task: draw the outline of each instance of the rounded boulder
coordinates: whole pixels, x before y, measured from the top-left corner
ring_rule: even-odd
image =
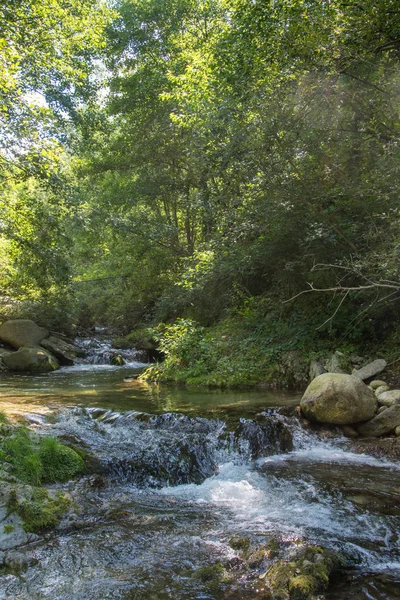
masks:
[[[315,378],[306,389],[300,404],[301,409],[305,417],[311,421],[316,422],[340,425],[348,425],[369,420],[374,416],[377,410],[377,400],[373,391],[358,378],[351,375],[335,373],[325,373]]]
[[[12,371],[31,372],[49,372],[59,368],[58,362],[54,356],[44,349],[40,347],[30,346],[26,346],[15,352],[13,352],[2,358],[7,368]]]
[[[24,346],[37,345],[44,339],[49,336],[49,332],[44,328],[38,326],[34,321],[26,319],[17,319],[4,322],[0,327],[0,340],[12,347],[18,349]]]

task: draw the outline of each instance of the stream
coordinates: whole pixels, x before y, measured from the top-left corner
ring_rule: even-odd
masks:
[[[21,570],[0,573],[0,600],[69,600],[151,600],[256,599],[261,588],[258,578],[248,579],[240,570],[240,557],[229,543],[234,536],[249,538],[254,547],[275,538],[287,550],[303,542],[336,549],[346,558],[347,565],[334,580],[326,600],[382,600],[400,598],[400,464],[353,452],[350,441],[342,437],[324,438],[301,428],[293,409],[301,397],[297,394],[269,391],[202,390],[144,384],[135,379],[145,365],[132,354],[124,367],[83,363],[43,376],[4,376],[0,379],[0,410],[27,416],[31,427],[43,435],[52,434],[68,440],[79,440],[98,461],[99,473],[53,487],[70,492],[74,506],[55,530],[18,549]],[[214,587],[205,579],[196,577],[197,570],[219,562],[238,575],[233,584]]]

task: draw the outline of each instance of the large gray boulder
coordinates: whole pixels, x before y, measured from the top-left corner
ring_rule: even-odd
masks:
[[[59,368],[59,364],[55,357],[43,348],[34,346],[26,346],[2,358],[2,359],[7,368],[13,371],[30,372],[47,372],[55,370]]]
[[[400,403],[389,407],[369,421],[361,425],[357,428],[360,435],[368,437],[378,437],[395,431],[396,427],[400,425]]]
[[[387,362],[383,359],[378,359],[370,363],[369,363],[360,369],[353,372],[353,375],[363,380],[366,380],[371,378],[382,372],[387,366]]]
[[[358,378],[346,374],[332,373],[325,373],[315,378],[306,389],[300,404],[304,416],[311,421],[330,424],[347,425],[367,421],[375,415],[377,408],[377,400],[372,390]]]
[[[14,348],[18,349],[24,346],[35,346],[41,342],[45,338],[49,336],[49,332],[44,328],[38,326],[34,321],[25,319],[19,319],[17,320],[12,320],[4,322],[0,327],[0,340]]]
[[[47,350],[53,354],[59,361],[61,365],[72,365],[77,357],[81,357],[85,356],[85,352],[80,348],[71,343],[67,342],[60,337],[51,335],[51,336],[41,341],[41,345]]]

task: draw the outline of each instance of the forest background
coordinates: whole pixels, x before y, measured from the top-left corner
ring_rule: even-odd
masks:
[[[305,362],[336,350],[397,360],[400,337],[399,210],[400,186],[400,7],[397,0],[271,0],[117,0],[108,4],[84,0],[4,0],[0,7],[0,318],[29,317],[46,326],[69,334],[101,324],[120,337],[119,345],[158,346],[166,357],[164,364],[153,369],[151,377],[195,384],[238,385],[278,380],[283,357],[299,357]]]

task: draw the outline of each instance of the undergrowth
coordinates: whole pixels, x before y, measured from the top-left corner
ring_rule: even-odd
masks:
[[[282,307],[268,298],[248,298],[240,307],[233,310],[221,321],[214,326],[206,327],[191,319],[178,319],[172,324],[161,324],[147,330],[148,337],[154,339],[165,357],[164,361],[148,368],[141,378],[150,381],[166,381],[196,385],[227,387],[250,386],[262,383],[274,385],[291,385],[290,377],[285,371],[285,357],[295,351],[299,370],[303,372],[307,381],[309,365],[312,360],[325,360],[338,349],[347,357],[354,353],[373,357],[382,356],[390,358],[390,350],[386,338],[382,341],[372,332],[367,336],[362,325],[346,337],[339,334],[344,330],[343,322],[325,332],[318,326],[325,320],[326,308],[321,304],[315,304],[312,311],[300,311]]]

